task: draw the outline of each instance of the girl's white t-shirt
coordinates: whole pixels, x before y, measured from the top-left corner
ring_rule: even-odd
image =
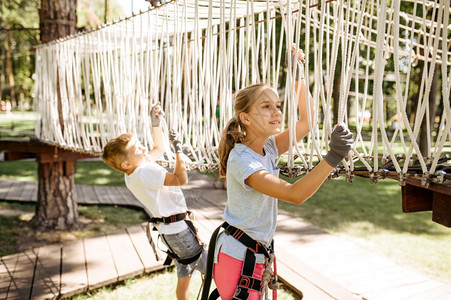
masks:
[[[146,162],[137,167],[133,173],[129,175],[125,174],[125,182],[127,187],[133,194],[146,208],[154,217],[168,217],[174,214],[183,213],[187,211],[185,198],[179,186],[165,186],[164,182],[167,171],[159,165],[153,162]],[[175,234],[187,228],[186,222],[180,221],[168,224],[159,223],[157,226],[158,231],[163,234]]]

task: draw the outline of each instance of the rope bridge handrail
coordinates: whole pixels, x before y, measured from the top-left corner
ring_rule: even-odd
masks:
[[[99,154],[108,140],[125,132],[135,132],[146,147],[153,147],[149,114],[151,106],[160,102],[166,114],[165,134],[169,126],[182,134],[186,157],[190,167],[213,170],[218,162],[217,147],[219,143],[221,130],[232,116],[233,92],[251,83],[264,82],[278,90],[283,103],[287,130],[294,128],[297,112],[293,73],[291,66],[284,66],[286,48],[293,43],[303,46],[306,54],[305,79],[309,88],[308,106],[313,112],[313,118],[309,119],[310,134],[299,145],[292,134],[290,150],[278,161],[288,175],[298,175],[310,171],[328,150],[328,139],[334,123],[344,121],[353,129],[355,140],[353,151],[336,172],[351,175],[364,171],[376,178],[382,179],[387,161],[402,185],[406,176],[422,176],[427,183],[442,177],[440,172],[447,163],[445,154],[451,153],[450,132],[451,116],[449,100],[451,67],[449,1],[390,1],[383,0],[303,2],[291,1],[222,1],[172,1],[134,16],[79,34],[37,47],[35,95],[40,118],[36,127],[36,134],[42,141],[77,151]],[[435,79],[440,81],[441,112],[434,130],[430,127],[435,117],[430,110],[429,97]],[[427,152],[422,153],[418,139],[423,122],[427,123]],[[395,107],[396,124],[391,132],[387,132],[387,109],[390,105]],[[407,114],[412,101],[408,92],[417,86],[416,112]],[[175,157],[167,143],[165,156],[160,163],[170,165]],[[390,77],[393,96],[383,93]],[[421,75],[413,72],[415,64],[423,64]],[[333,121],[333,97],[337,111]],[[440,73],[438,79],[434,77],[435,71]]]

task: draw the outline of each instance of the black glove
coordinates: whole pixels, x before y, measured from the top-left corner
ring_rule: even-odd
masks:
[[[150,113],[151,119],[152,127],[159,127],[160,125],[160,117],[161,113],[159,104],[153,106]]]
[[[352,133],[348,129],[345,124],[341,123],[336,126],[331,134],[331,139],[329,145],[330,149],[324,158],[331,166],[336,167],[344,157],[348,155],[349,152],[354,141]]]
[[[171,143],[173,149],[175,153],[183,152],[182,151],[182,144],[180,140],[178,139],[177,134],[174,130],[171,130],[169,134],[169,140]]]
[[[302,50],[298,49],[295,51],[296,48],[295,45],[294,43],[291,47],[291,49],[287,50],[285,62],[285,65],[288,66],[288,59],[290,59],[293,73],[296,68],[295,81],[299,81],[299,79],[303,79],[304,77],[304,56]],[[300,59],[299,54],[302,53],[302,59]]]
[[[151,3],[151,5],[155,7],[159,6],[160,2],[159,0],[146,0]]]

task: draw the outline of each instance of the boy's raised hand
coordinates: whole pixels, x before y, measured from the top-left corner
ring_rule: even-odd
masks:
[[[172,146],[175,153],[181,153],[182,151],[182,144],[180,140],[178,138],[177,132],[173,130],[170,130],[169,137],[169,141],[170,141]]]
[[[344,157],[348,155],[352,145],[354,142],[353,135],[344,123],[339,123],[341,124],[336,125],[332,133],[331,132],[331,137],[329,145],[330,149],[324,158],[331,166],[336,167]]]
[[[151,119],[152,127],[159,127],[160,125],[161,120],[160,119],[161,113],[160,109],[160,105],[158,104],[157,104],[153,106],[150,113]]]

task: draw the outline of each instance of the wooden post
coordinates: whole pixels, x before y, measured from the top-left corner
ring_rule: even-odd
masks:
[[[41,162],[38,156],[38,195],[35,215],[31,222],[34,227],[44,230],[52,229],[53,230],[66,230],[79,228],[79,216],[77,206],[75,191],[74,175],[75,169],[75,160],[50,162]]]

